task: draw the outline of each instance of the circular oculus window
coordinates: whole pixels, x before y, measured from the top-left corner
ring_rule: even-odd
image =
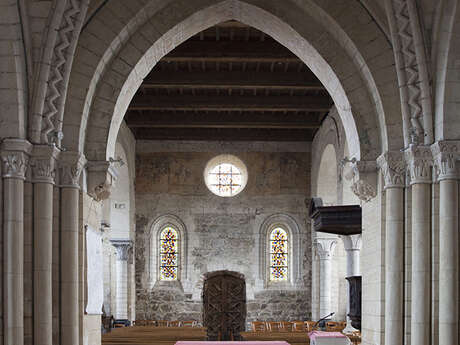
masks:
[[[244,163],[238,158],[235,156],[226,154],[217,156],[210,160],[207,164],[204,173],[204,177],[206,185],[211,192],[222,197],[231,197],[237,195],[245,188],[247,181],[247,169]]]

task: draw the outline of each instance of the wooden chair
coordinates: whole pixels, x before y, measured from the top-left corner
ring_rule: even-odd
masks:
[[[316,322],[314,321],[306,321],[304,322],[306,329],[307,330],[305,331],[310,332],[314,330],[318,330],[320,328],[317,326],[315,327]]]
[[[281,330],[281,323],[277,321],[270,321],[266,323],[268,324],[268,330],[271,332],[280,332]]]
[[[188,321],[182,321],[182,327],[196,327],[197,323],[195,320],[192,320]]]
[[[253,321],[252,324],[252,328],[253,332],[263,332],[267,330],[267,327],[265,322],[263,321]]]
[[[293,326],[293,331],[296,332],[306,332],[306,327],[304,321],[294,321],[292,322]]]
[[[281,321],[280,324],[280,330],[284,332],[292,332],[293,328],[293,323],[288,321]]]
[[[346,326],[346,322],[341,322],[329,321],[327,322],[326,323],[326,331],[341,332]]]

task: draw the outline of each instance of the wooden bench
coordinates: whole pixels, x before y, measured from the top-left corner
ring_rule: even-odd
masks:
[[[102,345],[119,345],[123,344],[130,345],[173,345],[178,341],[202,341],[206,339],[206,328],[200,327],[163,327],[141,326],[114,329],[112,332],[102,335]]]
[[[292,345],[309,345],[310,343],[309,338],[307,333],[297,332],[287,332],[283,331],[275,332],[266,331],[262,332],[245,332],[239,333],[245,341],[285,341]]]

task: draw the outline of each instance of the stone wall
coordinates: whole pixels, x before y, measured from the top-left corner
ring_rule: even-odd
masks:
[[[310,155],[308,144],[271,143],[246,146],[242,143],[228,144],[222,146],[195,144],[180,145],[176,142],[170,145],[143,142],[137,145],[136,175],[136,261],[137,319],[201,319],[201,299],[202,277],[204,273],[219,270],[229,270],[243,273],[246,278],[248,309],[248,321],[259,319],[307,319],[311,317],[311,240],[310,227],[305,206],[305,199],[310,197],[309,181]],[[291,283],[281,285],[269,284],[265,279],[260,257],[264,252],[265,246],[261,247],[260,232],[265,220],[277,213],[291,218],[297,224],[299,248],[293,254],[298,256],[298,275]],[[152,234],[152,226],[157,218],[165,215],[175,215],[184,225],[186,243],[182,250],[186,252],[182,264],[181,285],[158,283],[156,271],[152,267],[152,248],[155,244],[156,234]],[[248,182],[244,191],[232,198],[222,198],[211,193],[204,184],[203,173],[206,163],[221,152],[236,154],[248,167]]]

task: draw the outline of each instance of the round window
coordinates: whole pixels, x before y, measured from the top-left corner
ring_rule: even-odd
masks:
[[[231,197],[236,195],[243,190],[247,182],[247,170],[245,164],[238,158],[232,155],[220,155],[210,160],[207,164],[204,173],[205,182],[209,190],[215,194],[222,197]]]

